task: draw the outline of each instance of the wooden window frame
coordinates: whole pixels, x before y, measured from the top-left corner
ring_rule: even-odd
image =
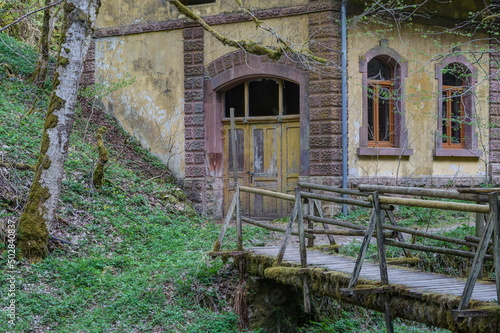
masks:
[[[464,157],[473,158],[479,158],[483,156],[483,152],[478,147],[478,139],[473,122],[475,115],[475,107],[474,87],[477,83],[477,70],[473,64],[468,61],[466,57],[460,54],[453,54],[446,57],[436,65],[435,80],[436,78],[438,86],[437,117],[437,128],[435,134],[435,147],[433,151],[434,158]],[[443,105],[445,101],[444,93],[449,88],[456,89],[462,89],[461,97],[462,115],[460,144],[455,143],[443,143],[443,137],[448,136],[449,133],[443,133]],[[463,86],[449,86],[443,84],[443,74],[447,66],[454,63],[462,65],[467,71],[467,76],[462,85]]]
[[[447,114],[442,120],[442,124],[445,123],[446,129],[446,133],[442,133],[442,137],[443,141],[442,146],[445,149],[465,149],[465,120],[464,107],[465,103],[463,93],[464,95],[465,89],[463,86],[443,86],[442,91],[444,96],[446,93],[446,97],[443,96],[443,101],[446,105],[445,110],[442,112]],[[460,107],[459,114],[460,130],[459,137],[455,138],[452,134],[452,127],[453,98],[457,97],[461,98],[460,99]],[[460,141],[457,143],[453,143],[453,139]]]
[[[408,66],[407,61],[403,58],[394,50],[388,47],[388,40],[381,40],[380,45],[373,48],[359,59],[359,70],[362,75],[362,123],[359,129],[359,146],[357,149],[357,156],[384,156],[407,157],[413,155],[413,150],[408,145],[408,134],[405,119],[405,101],[403,97],[405,92],[404,82],[408,72]],[[392,80],[390,80],[395,98],[392,99],[391,111],[390,114],[393,119],[390,119],[391,127],[390,131],[391,135],[390,142],[370,142],[368,121],[369,85],[377,80],[368,79],[368,63],[375,58],[379,58],[383,60],[392,67]]]
[[[288,119],[288,118],[292,119],[300,118],[300,114],[291,114],[287,115],[283,114],[284,112],[284,81],[287,81],[296,84],[300,86],[298,83],[291,81],[273,77],[256,77],[244,81],[238,84],[244,84],[244,117],[234,117],[237,119],[246,121],[251,120],[278,119],[278,120],[283,118]],[[260,79],[275,80],[278,84],[278,114],[276,115],[254,116],[250,116],[250,94],[249,85],[251,81],[259,80]],[[224,115],[223,120],[230,119]],[[301,97],[299,95],[299,106],[301,102]],[[225,114],[226,107],[225,104],[223,109]]]
[[[394,102],[391,98],[389,101],[389,120],[388,118],[389,126],[389,140],[381,140],[379,130],[380,119],[379,108],[379,96],[378,92],[380,87],[389,89],[391,96],[393,93],[393,81],[372,80],[368,80],[368,90],[373,89],[373,117],[372,121],[373,125],[373,140],[368,140],[368,147],[394,147],[394,141],[395,137],[394,132]]]

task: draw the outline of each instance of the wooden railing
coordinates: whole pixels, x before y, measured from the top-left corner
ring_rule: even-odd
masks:
[[[297,235],[299,239],[300,263],[303,268],[307,266],[307,247],[314,245],[314,235],[327,235],[330,243],[335,246],[334,235],[351,235],[364,236],[348,288],[352,289],[356,286],[371,238],[375,238],[378,252],[381,282],[388,285],[387,264],[385,246],[388,245],[402,248],[407,257],[412,257],[410,250],[422,251],[456,256],[473,259],[469,275],[458,307],[458,311],[467,310],[474,286],[481,272],[484,260],[494,261],[497,297],[500,302],[500,226],[498,208],[498,193],[490,189],[477,189],[465,191],[367,185],[360,185],[358,190],[352,190],[299,182],[295,195],[280,193],[236,185],[235,193],[227,213],[220,235],[214,247],[214,251],[220,251],[223,239],[230,221],[234,214],[236,219],[237,251],[243,251],[242,222],[275,231],[283,232],[284,236],[281,247],[275,260],[275,265],[281,264],[291,235]],[[404,227],[398,226],[393,211],[395,205],[418,207],[476,213],[485,224],[481,237],[453,238]],[[241,216],[239,200],[240,192],[251,193],[295,202],[287,227],[282,228]],[[323,216],[322,202],[368,208],[372,210],[368,226],[363,226]],[[467,251],[405,242],[403,233],[465,246],[477,250]],[[393,196],[428,197],[425,200]],[[331,230],[329,226],[346,228],[349,230]],[[314,229],[314,223],[320,223],[324,229]],[[469,201],[469,203],[452,201],[441,201],[436,199]],[[491,254],[486,254],[490,244],[493,248]],[[295,232],[293,224],[297,224]],[[322,191],[316,194],[312,191]],[[386,218],[390,223],[385,223]]]

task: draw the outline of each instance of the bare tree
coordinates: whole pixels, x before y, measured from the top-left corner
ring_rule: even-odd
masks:
[[[48,231],[54,218],[60,194],[61,183],[63,176],[63,167],[67,154],[67,149],[74,119],[74,111],[80,79],[83,68],[85,56],[89,47],[91,31],[93,27],[101,0],[68,0],[64,6],[65,17],[59,59],[53,91],[47,113],[34,179],[28,197],[26,205],[20,219],[18,231],[18,246],[22,255],[28,258],[30,262],[36,262],[42,260],[48,253],[47,247]]]

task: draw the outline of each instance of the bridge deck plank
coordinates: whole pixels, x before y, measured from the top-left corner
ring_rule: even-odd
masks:
[[[419,294],[429,292],[457,296],[461,296],[466,283],[466,279],[452,277],[438,274],[419,271],[414,269],[398,267],[388,267],[389,283],[407,287],[409,292],[413,292]],[[307,259],[309,266],[314,266],[323,267],[332,271],[342,272],[351,275],[354,269],[355,259],[336,254],[332,254],[316,250],[307,249]],[[490,302],[496,299],[497,297],[495,284],[490,282],[477,282],[471,299]],[[380,281],[380,272],[378,263],[365,261],[360,274],[360,278],[368,280]],[[283,260],[294,263],[300,263],[300,257],[299,248],[294,246],[288,246]],[[275,257],[278,253],[279,247],[258,247],[247,249],[255,254],[266,255]]]

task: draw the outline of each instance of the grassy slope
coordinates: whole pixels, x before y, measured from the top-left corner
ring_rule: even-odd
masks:
[[[218,225],[192,214],[183,201],[183,193],[168,181],[168,173],[159,163],[131,141],[124,146],[120,131],[110,128],[109,133],[117,142],[106,142],[110,147],[111,163],[106,172],[107,184],[100,192],[93,191],[90,185],[92,169],[97,158],[93,139],[98,123],[113,127],[113,121],[101,115],[87,127],[89,116],[79,111],[70,147],[61,200],[60,218],[51,233],[76,244],[71,246],[51,243],[52,254],[43,262],[34,266],[20,261],[15,272],[17,287],[17,325],[8,326],[6,312],[0,312],[0,331],[25,332],[100,332],[110,331],[129,332],[175,331],[182,332],[232,332],[236,330],[236,315],[230,311],[224,288],[230,288],[232,275],[223,271],[221,262],[212,262],[206,255],[218,233]],[[36,55],[3,35],[2,40],[11,44],[8,48],[0,41],[1,62],[0,67],[0,148],[3,162],[34,163],[38,149],[47,98],[46,91],[38,91],[24,80],[31,70]],[[17,220],[32,178],[32,172],[12,169],[0,169],[0,219],[3,239],[7,220]],[[7,304],[7,288],[0,288],[1,308]],[[0,272],[1,286],[10,274],[5,269]],[[2,251],[0,266],[6,267],[6,253]]]
[[[183,194],[171,183],[164,167],[131,140],[125,141],[125,137],[112,120],[99,113],[90,114],[79,110],[69,151],[58,220],[51,233],[76,245],[63,245],[51,241],[51,256],[39,264],[30,265],[23,261],[18,262],[15,272],[16,286],[17,323],[11,327],[5,310],[0,312],[0,332],[237,332],[237,317],[231,310],[229,298],[236,286],[234,273],[217,261],[211,261],[206,255],[217,236],[220,227],[213,222],[195,215],[183,202]],[[34,164],[36,159],[47,100],[47,91],[38,91],[24,80],[31,72],[36,53],[0,34],[0,161]],[[0,169],[0,236],[4,239],[6,222],[18,220],[33,172],[13,169]],[[335,318],[303,328],[303,332],[384,332],[383,318],[361,309],[347,311],[338,304],[328,304],[338,314]],[[94,137],[97,127],[107,125],[106,143],[110,150],[111,163],[106,172],[107,185],[98,193],[90,185],[92,171],[97,159]],[[0,241],[0,287],[0,307],[4,309],[9,299],[4,281],[12,275],[6,268],[7,259],[4,245]],[[400,323],[397,332],[429,332]],[[251,239],[266,238],[265,232],[254,230]]]

